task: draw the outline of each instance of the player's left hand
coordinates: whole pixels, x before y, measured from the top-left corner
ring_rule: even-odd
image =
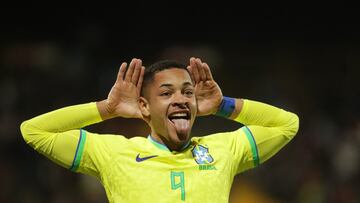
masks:
[[[198,58],[191,57],[190,60],[190,64],[187,68],[189,71],[193,81],[195,84],[195,94],[197,101],[197,116],[203,116],[212,114],[216,113],[221,102],[223,97],[222,93],[220,88],[213,78],[208,64],[204,63]]]

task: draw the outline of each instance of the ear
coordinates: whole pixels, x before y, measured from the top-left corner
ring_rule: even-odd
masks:
[[[146,121],[148,121],[150,116],[149,103],[145,97],[139,97],[138,104],[139,102],[139,107],[143,117]]]

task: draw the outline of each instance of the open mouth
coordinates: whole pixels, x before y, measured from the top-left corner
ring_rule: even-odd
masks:
[[[168,117],[169,120],[172,125],[175,129],[178,137],[180,140],[184,140],[188,138],[188,136],[190,133],[190,123],[191,115],[190,111],[186,110],[181,110],[183,111],[178,111],[171,113]]]
[[[177,112],[171,113],[168,117],[170,121],[174,123],[175,121],[176,123],[176,120],[182,119],[186,120],[190,120],[190,112],[188,111],[184,111],[180,112]]]

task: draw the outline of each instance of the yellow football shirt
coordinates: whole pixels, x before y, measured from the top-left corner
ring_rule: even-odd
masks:
[[[180,152],[170,151],[166,146],[156,142],[151,136],[146,137],[135,137],[128,139],[120,135],[96,134],[80,129],[94,123],[100,122],[101,118],[94,103],[85,104],[67,107],[39,116],[24,122],[21,127],[22,134],[27,143],[38,151],[57,163],[74,171],[97,177],[104,186],[109,202],[228,202],[229,195],[233,179],[236,174],[256,166],[271,157],[293,138],[298,128],[298,119],[296,115],[278,108],[259,102],[245,100],[242,111],[235,120],[245,125],[245,126],[235,131],[218,133],[200,137],[192,137],[187,146]]]

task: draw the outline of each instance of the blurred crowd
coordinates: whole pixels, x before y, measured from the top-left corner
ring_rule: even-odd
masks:
[[[360,186],[360,95],[358,80],[360,73],[360,46],[357,39],[332,36],[321,38],[322,30],[313,33],[314,38],[295,35],[291,32],[278,37],[278,33],[243,32],[233,33],[227,32],[221,33],[217,32],[194,39],[184,32],[176,33],[174,29],[164,38],[155,36],[161,32],[152,33],[146,32],[146,37],[139,33],[142,29],[134,28],[133,32],[124,32],[120,29],[113,30],[112,24],[102,25],[95,21],[79,19],[74,26],[58,29],[46,24],[22,24],[26,36],[21,35],[22,29],[17,29],[12,37],[10,32],[2,33],[7,40],[2,39],[0,50],[0,188],[0,203],[17,202],[31,203],[44,202],[65,203],[78,202],[107,202],[104,190],[96,179],[72,172],[54,164],[26,145],[21,136],[19,129],[21,122],[35,116],[64,106],[102,100],[106,97],[116,77],[119,65],[124,61],[129,62],[132,57],[142,58],[145,66],[162,59],[174,59],[187,63],[191,56],[199,57],[209,64],[215,78],[226,96],[247,98],[268,103],[296,113],[300,118],[300,128],[297,136],[276,155],[259,167],[239,175],[235,179],[229,202],[266,203],[285,203],[289,202],[310,203],[353,203],[360,202],[359,190]],[[145,123],[138,120],[118,118],[87,127],[89,131],[121,134],[127,137],[148,135],[149,130]],[[212,116],[198,119],[193,130],[194,135],[202,136],[213,132],[237,129],[241,125],[224,119]],[[53,28],[46,34],[42,33],[47,27]],[[144,25],[148,32],[151,28]]]

